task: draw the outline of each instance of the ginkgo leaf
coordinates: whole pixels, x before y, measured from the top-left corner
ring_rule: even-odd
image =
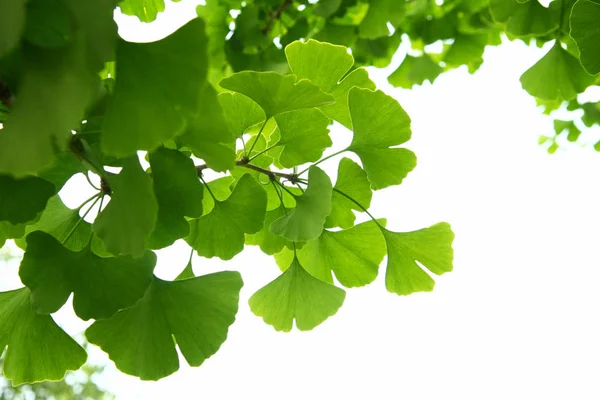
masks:
[[[142,299],[132,307],[121,311],[108,320],[96,321],[86,332],[86,339],[102,348],[121,371],[145,380],[157,380],[175,372],[179,367],[176,343],[187,362],[192,366],[198,366],[215,353],[226,339],[229,326],[234,322],[238,308],[239,292],[243,284],[238,272],[226,271],[213,274],[170,282],[155,278]]]
[[[394,0],[371,0],[367,13],[359,26],[359,36],[363,38],[372,39],[389,36],[390,35],[390,31],[388,27],[388,21],[392,26],[396,26],[403,20],[404,16],[405,2]]]
[[[595,78],[587,73],[581,65],[578,59],[562,47],[559,41],[556,41],[551,50],[521,76],[520,80],[523,87],[530,95],[547,100],[570,100],[574,98],[594,82]]]
[[[545,35],[557,29],[560,23],[560,9],[551,6],[547,8],[541,5],[537,0],[518,3],[516,0],[490,0],[490,11],[495,21],[506,24],[506,31],[511,34],[519,37],[526,36],[540,36]]]
[[[208,182],[206,186],[204,186],[204,191],[202,204],[203,210],[203,215],[210,213],[214,207],[215,201],[211,195],[211,192],[218,201],[224,201],[231,195],[232,191],[232,185],[235,180],[232,176],[225,176]],[[210,193],[207,188],[207,187],[210,187]]]
[[[211,212],[196,220],[190,221],[191,233],[186,239],[189,245],[197,251],[198,255],[210,258],[216,256],[224,260],[229,260],[242,251],[244,246],[244,233],[255,233],[261,230],[265,216],[267,198],[265,192],[251,175],[246,174],[241,177],[231,195],[224,201],[216,201],[214,207]]]
[[[371,186],[366,173],[361,167],[349,158],[343,158],[339,164],[336,182],[334,188],[340,191],[334,190],[332,194],[332,211],[326,220],[325,227],[331,228],[337,226],[346,229],[353,226],[356,217],[353,210],[360,211],[365,211],[356,204],[340,193],[341,192],[350,197],[367,209],[369,208],[372,197]]]
[[[116,59],[116,73],[117,77],[112,98],[105,116],[102,138],[102,149],[106,154],[118,156],[130,155],[137,150],[152,150],[162,142],[170,139],[183,132],[186,125],[186,117],[194,114],[199,108],[199,94],[204,84],[207,72],[206,37],[204,33],[204,22],[200,19],[194,19],[171,35],[157,42],[147,43],[131,43],[121,40],[117,46]]]
[[[231,134],[226,123],[222,109],[217,99],[217,93],[210,83],[205,82],[200,91],[199,97],[200,99],[199,108],[193,117],[189,119],[188,126],[183,135],[177,138],[178,141],[182,142],[193,151],[194,155],[204,160],[207,165],[213,170],[222,172],[227,170],[233,168],[235,160],[235,136]]]
[[[97,256],[88,248],[78,252],[71,251],[62,246],[53,236],[41,231],[37,231],[27,235],[27,248],[20,266],[19,275],[22,281],[31,291],[32,306],[39,314],[49,314],[58,311],[72,293],[74,293],[73,306],[76,313],[82,320],[108,318],[118,311],[131,306],[143,296],[152,279],[152,274],[156,261],[154,253],[147,251],[139,259],[126,256],[103,258]]]
[[[416,263],[418,262],[434,274],[440,275],[453,269],[453,254],[452,243],[455,236],[448,223],[439,223],[430,227],[410,232],[392,232],[382,228],[383,235],[386,241],[388,257],[386,275],[386,287],[388,291],[400,295],[406,295],[421,291],[432,291],[436,282]]]
[[[33,224],[26,226],[25,231],[27,235],[36,231],[43,231],[51,235],[59,241],[64,241],[63,246],[72,251],[79,251],[83,249],[89,241],[92,234],[92,227],[88,222],[82,221],[78,209],[69,209],[63,202],[59,195],[55,195],[49,199],[46,207],[38,220]],[[26,249],[26,239],[15,241],[21,248]]]
[[[204,189],[198,177],[193,161],[179,151],[165,148],[160,148],[153,152],[149,153],[149,161],[151,166],[154,192],[158,203],[158,216],[156,226],[149,239],[150,248],[161,248],[171,245],[175,240],[185,237],[189,234],[189,224],[185,217],[192,217],[196,218],[202,216],[202,203]]]
[[[107,250],[113,254],[130,254],[138,258],[144,253],[148,239],[155,227],[158,213],[158,204],[155,196],[151,177],[143,171],[137,159],[133,157],[124,161],[123,168],[119,175],[111,177],[109,184],[112,191],[110,202],[94,221],[93,230],[104,242]]]
[[[24,223],[33,220],[45,208],[49,198],[55,193],[55,189],[54,185],[38,177],[30,176],[19,179],[6,175],[0,175],[0,221],[7,221],[13,224]]]
[[[223,92],[218,95],[218,100],[223,110],[226,122],[230,132],[235,137],[241,137],[249,128],[262,122],[266,119],[264,112],[257,103],[244,95],[233,92]]]
[[[329,118],[316,108],[297,110],[279,114],[274,117],[278,127],[280,136],[277,146],[283,146],[279,159],[279,163],[285,168],[289,168],[307,163],[316,161],[320,159],[325,149],[331,146],[332,142],[329,136]]]
[[[321,42],[310,39],[306,42],[296,41],[285,47],[285,54],[293,74],[299,79],[308,79],[323,91],[329,94],[354,64],[354,60],[351,54],[349,54],[346,47]]]
[[[353,87],[359,87],[371,89],[375,89],[375,85],[369,78],[367,71],[361,68],[355,70],[348,74],[347,73],[354,64],[354,59],[348,52],[346,47],[321,42],[314,40],[309,40],[305,42],[296,41],[286,46],[285,51],[288,62],[293,73],[300,79],[308,79],[316,85],[323,91],[332,95],[336,102],[319,107],[326,115],[351,129],[351,122],[348,107],[348,92]]]
[[[396,87],[401,87],[406,89],[410,89],[415,85],[422,85],[427,79],[431,84],[443,72],[443,68],[439,66],[439,64],[433,61],[429,55],[424,54],[418,57],[407,55],[400,65],[388,78],[389,83]]]
[[[574,5],[571,12],[570,21],[570,34],[577,44],[579,50],[581,63],[588,73],[595,75],[600,73],[600,30],[598,21],[600,21],[600,0],[579,0]]]
[[[175,279],[176,280],[181,280],[193,278],[195,277],[195,275],[193,271],[191,259],[190,260],[184,269]]]
[[[305,270],[296,257],[295,257],[289,268],[280,276],[253,294],[249,300],[250,307],[254,314],[263,318],[266,323],[273,326],[275,330],[289,332],[292,328],[294,319],[298,329],[304,331],[313,329],[330,317],[334,315],[344,302],[345,294],[344,290],[315,278]]]
[[[135,16],[142,22],[146,22],[146,23],[154,21],[159,13],[163,12],[165,8],[164,0],[123,0],[118,4],[122,13],[126,15]]]
[[[26,6],[27,0],[0,0],[0,9],[3,11],[0,14],[0,58],[7,54],[17,46],[19,42],[25,25],[26,15]]]
[[[2,221],[0,224],[0,248],[4,246],[6,240],[10,239],[14,239],[21,238],[24,234],[26,225],[22,224],[12,224],[6,221]]]
[[[282,236],[271,233],[269,228],[272,222],[279,218],[283,217],[292,210],[279,206],[273,210],[267,211],[265,216],[263,228],[258,232],[254,234],[250,234],[246,235],[246,244],[251,245],[258,245],[263,252],[269,255],[272,255],[281,251],[284,246],[292,246],[291,242],[283,237]]]
[[[284,75],[274,72],[243,71],[232,75],[219,82],[221,87],[240,93],[254,100],[265,112],[267,119],[283,112],[315,107],[332,103],[334,100],[332,96],[324,92],[311,82],[305,79],[297,81],[295,75]]]
[[[411,137],[410,118],[396,100],[380,91],[372,91],[367,89],[353,88],[349,94],[349,106],[354,134],[352,142],[348,149],[358,155],[374,190],[382,189],[389,186],[399,184],[416,165],[416,157],[411,151],[403,148],[391,147],[403,144]]]
[[[302,195],[296,197],[296,208],[286,215],[276,220],[270,225],[269,229],[271,233],[282,236],[290,241],[299,242],[312,240],[317,238],[322,232],[326,217],[331,213],[331,199],[332,187],[331,182],[326,173],[319,168],[314,166],[309,169],[308,187]]]
[[[378,225],[373,220],[357,225],[347,230],[335,231],[324,230],[319,238],[308,242],[296,253],[300,262],[310,274],[328,283],[333,283],[331,272],[335,273],[337,279],[344,287],[354,287],[363,286],[374,281],[378,273],[378,268],[386,253],[386,245]],[[385,220],[379,220],[380,223],[385,224]]]
[[[32,308],[30,301],[30,293],[27,287],[0,293],[0,354],[8,346],[5,356],[3,372],[7,379],[11,379],[13,386],[47,380],[62,380],[68,370],[78,370],[86,361],[87,355],[84,349],[59,327],[49,315],[39,315]]]

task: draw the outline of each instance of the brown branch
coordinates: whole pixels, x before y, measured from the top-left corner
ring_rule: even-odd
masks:
[[[247,158],[244,157],[236,162],[236,165],[242,167],[250,169],[266,175],[272,180],[275,180],[277,177],[286,179],[292,183],[298,182],[298,174],[293,174],[285,173],[274,171],[249,163]],[[201,165],[195,167],[199,176],[201,176],[203,170],[209,167],[205,164]]]
[[[292,3],[292,0],[283,0],[283,1],[279,7],[271,14],[271,18],[269,20],[267,24],[261,31],[265,37],[270,31],[274,23],[291,3]]]

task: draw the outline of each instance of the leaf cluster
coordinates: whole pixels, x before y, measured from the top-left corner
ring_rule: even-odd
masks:
[[[26,250],[18,272],[24,287],[0,293],[0,350],[6,349],[3,372],[15,384],[62,379],[67,371],[81,368],[87,352],[55,323],[52,316],[72,296],[76,316],[93,322],[86,332],[87,340],[105,351],[121,371],[150,381],[166,377],[180,368],[178,350],[189,365],[197,367],[219,350],[237,313],[242,278],[231,270],[196,277],[190,262],[174,282],[155,277],[156,252],[182,238],[198,256],[230,260],[251,244],[278,260],[283,273],[254,294],[249,301],[252,311],[278,330],[311,330],[337,312],[345,298],[345,289],[372,283],[386,255],[386,290],[400,295],[433,290],[435,276],[452,270],[454,235],[446,222],[412,232],[394,232],[368,211],[374,191],[400,184],[416,165],[416,156],[403,146],[411,138],[410,119],[398,102],[379,90],[345,47],[315,40],[289,42],[283,51],[287,74],[253,69],[248,62],[244,71],[227,74],[215,84],[214,24],[210,17],[196,18],[162,40],[150,43],[131,43],[119,38],[112,17],[114,1],[83,3],[70,0],[12,2],[0,19],[2,30],[9,21],[16,35],[0,36],[0,75],[15,99],[5,106],[0,134],[0,241],[13,239]],[[94,195],[74,210],[64,205],[61,188],[76,173],[100,179]],[[160,0],[121,2],[121,9],[148,21],[164,6]],[[353,138],[346,148],[336,147],[328,133],[336,122]],[[335,183],[318,164],[342,154]],[[377,36],[382,29],[375,15],[362,27],[364,36]],[[268,37],[284,15],[283,9],[261,34]],[[356,212],[364,212],[372,220],[356,224]],[[213,180],[214,172],[226,174]]]

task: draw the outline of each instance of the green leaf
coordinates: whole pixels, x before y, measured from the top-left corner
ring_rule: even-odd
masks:
[[[4,246],[6,239],[13,239],[20,238],[24,235],[25,231],[25,225],[21,224],[15,225],[3,220],[0,224],[0,249]]]
[[[520,79],[522,86],[527,92],[533,96],[548,100],[570,100],[574,98],[594,82],[595,78],[587,73],[581,65],[578,59],[562,47],[559,41],[556,41],[552,49],[534,65],[523,74]]]
[[[600,73],[600,24],[597,22],[600,21],[600,1],[596,0],[580,0],[575,3],[572,9],[570,20],[570,34],[577,44],[580,54],[581,63],[588,73],[595,75]]]
[[[232,176],[223,176],[225,177],[218,178],[212,181],[207,182],[207,184],[204,188],[203,200],[202,204],[203,208],[203,216],[209,213],[214,209],[215,202],[209,191],[208,192],[207,187],[210,187],[210,190],[217,200],[222,201],[227,199],[231,195],[232,191],[232,186],[235,180]]]
[[[359,26],[359,34],[361,38],[374,39],[381,37],[386,37],[390,35],[390,31],[387,25],[388,21],[394,26],[396,26],[402,22],[404,17],[405,2],[394,0],[371,0],[369,4],[368,12],[362,21]]]
[[[199,109],[194,117],[189,121],[189,125],[184,134],[177,139],[182,142],[193,151],[194,155],[204,160],[211,169],[221,172],[233,168],[235,161],[235,136],[231,134],[226,123],[222,109],[217,99],[217,94],[214,88],[206,81],[199,95],[200,101]]]
[[[208,65],[206,50],[206,37],[204,33],[204,23],[198,18],[186,24],[171,35],[157,42],[149,43],[130,43],[121,40],[117,46],[116,59],[116,81],[113,94],[104,121],[104,129],[102,139],[102,149],[107,155],[124,156],[133,154],[137,150],[152,150],[162,142],[170,139],[182,133],[186,125],[186,117],[193,115],[199,108],[199,94],[205,83]]]
[[[156,256],[151,252],[145,252],[141,258],[134,259],[130,256],[103,258],[94,255],[89,248],[76,252],[71,251],[62,246],[53,236],[37,230],[27,236],[27,248],[20,266],[19,274],[22,281],[31,291],[32,305],[36,312],[42,314],[50,314],[56,312],[64,305],[70,294],[74,293],[73,306],[76,314],[83,320],[109,318],[119,310],[132,306],[142,297],[152,280],[152,272],[156,263]]]
[[[349,95],[349,106],[354,134],[352,142],[348,149],[359,156],[374,190],[382,189],[389,186],[399,184],[416,165],[416,157],[411,151],[403,148],[391,148],[409,140],[411,135],[410,124],[410,118],[396,100],[380,91],[372,91],[367,89],[353,88]]]
[[[279,206],[273,210],[267,211],[265,216],[263,228],[258,232],[254,234],[250,234],[246,235],[246,244],[251,245],[258,245],[263,252],[269,255],[272,255],[281,251],[284,246],[292,247],[292,243],[283,237],[270,232],[269,227],[273,221],[282,217],[283,217],[292,210]]]
[[[488,34],[476,34],[474,35],[458,34],[450,48],[443,58],[444,62],[448,65],[454,66],[467,65],[482,62],[482,58],[485,48],[488,44],[489,36]]]
[[[263,226],[267,201],[265,192],[251,175],[245,174],[238,182],[230,197],[223,201],[215,201],[214,207],[210,213],[196,220],[191,221],[191,232],[186,240],[200,255],[209,258],[216,256],[224,260],[229,260],[244,249],[244,233],[257,233]]]
[[[574,121],[554,120],[554,129],[557,136],[566,131],[567,133],[567,139],[571,142],[577,141],[581,133],[580,129],[575,125]]]
[[[417,57],[407,55],[401,64],[388,78],[389,83],[396,87],[401,87],[406,89],[410,89],[415,85],[422,85],[427,79],[431,84],[443,72],[443,68],[433,61],[429,55],[425,54]]]
[[[233,323],[238,309],[239,292],[243,284],[238,272],[227,271],[194,278],[168,282],[155,278],[143,298],[135,305],[118,313],[110,319],[95,322],[86,332],[87,340],[103,348],[121,371],[139,377],[144,380],[157,380],[173,373],[180,367],[175,344],[191,366],[198,366],[215,353],[226,339],[229,326]]]
[[[386,276],[386,287],[388,291],[400,295],[406,295],[421,291],[432,291],[434,286],[435,282],[417,263],[418,262],[434,274],[440,275],[453,269],[453,252],[452,245],[454,234],[447,223],[439,223],[430,227],[410,232],[392,232],[383,228],[382,230],[387,246],[388,258]]]
[[[78,370],[84,363],[87,357],[86,352],[47,315],[39,315],[32,309],[30,301],[30,292],[26,287],[21,289],[5,292],[0,292],[0,353],[8,346],[4,363],[4,374],[15,386],[25,383],[31,383],[46,380],[62,380],[68,370]]]
[[[55,187],[50,183],[38,177],[30,176],[19,179],[6,175],[0,175],[0,221],[7,221],[13,224],[24,223],[33,220],[45,208],[49,198],[55,193]]]
[[[63,246],[72,251],[80,251],[85,247],[89,241],[92,234],[92,227],[88,222],[82,221],[79,212],[79,208],[74,210],[67,207],[58,194],[49,199],[46,207],[41,215],[39,220],[33,224],[26,226],[25,231],[27,235],[36,231],[42,231],[51,235],[59,241],[64,241]],[[26,249],[26,239],[16,241],[21,248]]]
[[[289,268],[280,276],[253,294],[249,301],[250,307],[254,314],[263,318],[266,323],[273,326],[275,330],[289,332],[292,328],[295,319],[297,328],[302,331],[311,330],[323,322],[329,317],[334,315],[342,305],[345,298],[345,291],[311,276],[295,257]]]
[[[64,2],[56,0],[30,0],[27,5],[27,18],[23,35],[25,40],[37,46],[44,48],[56,48],[65,46],[72,40],[74,27],[71,20],[70,11]]]
[[[366,173],[361,167],[349,158],[343,158],[340,162],[338,170],[336,183],[334,188],[349,196],[368,209],[372,198],[371,186]],[[332,194],[332,209],[331,213],[327,218],[325,226],[330,228],[338,226],[345,229],[352,227],[356,217],[353,210],[362,212],[363,210],[347,198],[334,190]]]
[[[23,73],[16,96],[17,100],[4,124],[0,141],[0,172],[21,176],[33,174],[53,163],[55,148],[63,150],[72,136],[71,130],[78,127],[86,108],[93,98],[97,87],[98,78],[86,62],[86,44],[80,35],[72,46],[60,49],[46,50],[28,47]]]
[[[119,3],[119,7],[122,13],[126,15],[135,16],[142,22],[146,22],[146,23],[154,21],[159,13],[163,12],[165,8],[164,0],[124,0]]]
[[[177,276],[175,280],[181,280],[195,278],[195,275],[193,271],[191,259],[190,257],[190,260],[182,272]]]
[[[331,104],[320,106],[321,111],[331,118],[351,129],[351,123],[348,108],[348,93],[351,88],[356,86],[375,90],[375,84],[369,79],[367,71],[363,69],[357,69],[348,74],[347,73],[354,64],[354,59],[348,52],[346,47],[319,42],[315,40],[309,40],[305,42],[295,41],[285,48],[286,56],[291,69],[298,79],[308,79],[316,85],[323,91],[332,95],[335,101]]]
[[[297,83],[295,75],[283,75],[273,72],[244,71],[231,75],[220,82],[221,87],[243,94],[255,101],[263,110],[268,118],[283,112],[315,107],[332,103],[334,100],[332,96],[325,93],[308,80],[299,80]]]
[[[161,248],[171,245],[175,240],[189,236],[189,224],[185,218],[186,216],[196,218],[202,216],[203,187],[198,177],[193,161],[179,151],[165,148],[160,148],[149,154],[149,161],[151,165],[154,191],[158,204],[158,216],[156,226],[149,239],[150,248]]]
[[[333,145],[329,135],[329,118],[316,108],[305,109],[287,112],[275,116],[275,120],[279,129],[280,138],[276,146],[284,146],[279,157],[279,162],[283,167],[288,168],[319,160],[323,154],[323,150]]]
[[[93,227],[95,232],[104,242],[107,250],[113,254],[130,254],[136,257],[142,256],[145,250],[148,239],[155,227],[157,219],[158,209],[157,201],[153,191],[152,179],[142,169],[136,157],[125,160],[121,174],[111,177],[109,184],[112,190],[111,201],[95,220]]]
[[[242,136],[249,128],[262,122],[265,120],[265,114],[258,104],[247,97],[238,93],[230,92],[223,92],[218,95],[218,100],[222,108],[228,128],[232,136],[238,138]]]
[[[26,18],[26,6],[27,0],[0,0],[0,9],[3,11],[0,14],[0,58],[12,51],[18,44],[21,38],[22,33],[24,29]]]
[[[296,208],[286,215],[276,220],[271,224],[269,229],[271,233],[282,236],[290,241],[299,242],[312,240],[318,238],[322,231],[326,217],[331,213],[331,199],[332,187],[331,182],[326,173],[317,167],[312,166],[309,170],[308,187],[302,196],[296,196]]]
[[[547,8],[543,6],[536,0],[520,3],[515,0],[490,0],[490,11],[495,21],[506,24],[506,31],[511,34],[518,37],[529,36],[542,36],[550,33],[558,28],[560,23],[560,9],[553,7]]]
[[[333,89],[350,69],[354,63],[354,59],[345,46],[339,46],[328,43],[319,42],[311,39],[305,42],[296,41],[286,46],[285,51],[286,57],[293,73],[299,79],[308,79],[314,84],[320,88],[323,92],[330,93]]]
[[[373,220],[357,225],[349,229],[340,231],[332,231],[324,230],[318,239],[307,242],[302,249],[297,251],[297,256],[300,262],[311,275],[329,283],[333,283],[331,272],[335,273],[337,279],[344,287],[357,287],[366,285],[374,281],[377,275],[379,266],[386,254],[386,244],[378,226]]]

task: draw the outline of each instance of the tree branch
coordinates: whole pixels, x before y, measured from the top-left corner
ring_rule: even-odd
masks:
[[[292,3],[292,0],[283,0],[283,1],[279,7],[271,15],[271,17],[268,22],[266,26],[261,30],[264,36],[265,35],[266,36],[270,31],[271,30],[274,23],[291,3]]]
[[[242,157],[242,159],[236,161],[236,165],[242,167],[250,169],[266,175],[272,180],[275,180],[277,177],[286,179],[291,182],[294,183],[298,182],[298,175],[296,174],[284,173],[270,170],[250,163],[246,157]],[[199,176],[201,176],[203,170],[209,167],[205,164],[196,166],[196,169]]]

